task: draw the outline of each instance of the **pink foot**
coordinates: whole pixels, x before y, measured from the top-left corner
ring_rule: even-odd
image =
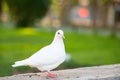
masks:
[[[54,78],[58,77],[57,76],[57,74],[55,74],[48,72],[47,75],[47,77]]]

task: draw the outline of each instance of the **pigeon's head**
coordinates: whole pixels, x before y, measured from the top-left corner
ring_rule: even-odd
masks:
[[[62,30],[58,30],[56,33],[56,37],[57,36],[61,38],[66,38],[64,36],[64,32]]]

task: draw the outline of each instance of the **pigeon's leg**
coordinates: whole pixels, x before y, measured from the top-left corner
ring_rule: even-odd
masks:
[[[57,76],[57,74],[52,74],[54,73],[47,72],[47,76],[45,77],[56,78]]]

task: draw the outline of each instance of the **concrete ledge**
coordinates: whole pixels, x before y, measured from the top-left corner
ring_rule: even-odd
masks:
[[[55,79],[51,78],[46,78],[45,75],[47,73],[43,72],[45,73],[40,73],[40,76],[36,75],[38,73],[31,73],[21,74],[10,76],[5,77],[1,77],[0,80],[120,80],[120,64],[117,64],[113,65],[106,65],[102,66],[88,67],[81,68],[71,69],[64,70],[52,71],[52,73],[54,73],[58,74],[58,78],[53,78]]]

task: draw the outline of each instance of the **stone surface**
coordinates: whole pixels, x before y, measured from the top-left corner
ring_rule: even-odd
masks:
[[[113,65],[106,65],[102,66],[86,67],[82,68],[70,69],[64,70],[52,71],[52,73],[54,73],[58,75],[58,78],[46,78],[46,74],[45,72],[41,73],[39,73],[39,76],[37,75],[38,73],[32,73],[20,74],[11,76],[1,77],[0,76],[0,80],[120,80],[120,64],[117,64]]]

